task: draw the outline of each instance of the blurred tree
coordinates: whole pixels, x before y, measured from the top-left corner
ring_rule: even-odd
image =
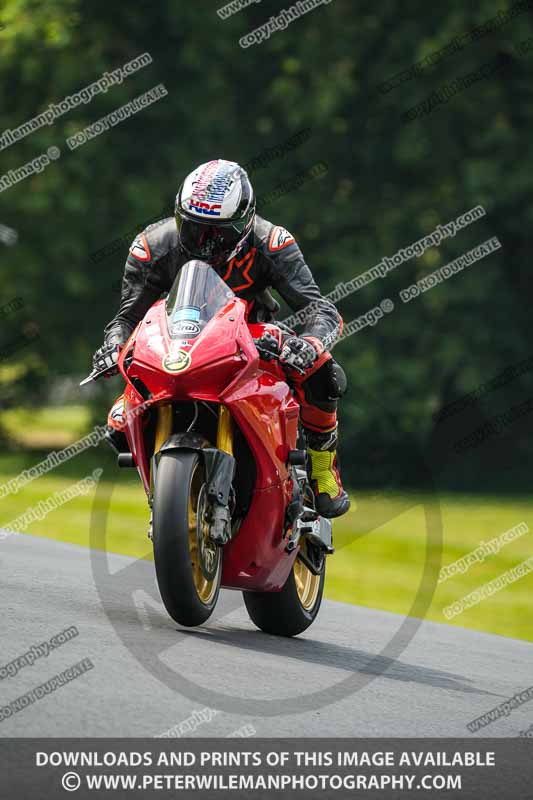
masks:
[[[488,216],[339,303],[346,323],[388,297],[396,309],[377,324],[342,341],[334,351],[349,373],[351,387],[342,408],[344,453],[354,454],[344,467],[352,483],[418,483],[422,474],[413,464],[423,458],[436,479],[454,486],[501,485],[503,462],[512,487],[526,475],[512,453],[531,458],[528,418],[459,460],[451,445],[488,417],[527,397],[533,388],[533,370],[485,397],[473,415],[460,415],[434,428],[433,412],[528,355],[528,325],[532,291],[527,258],[531,222],[529,152],[532,110],[529,100],[533,54],[517,46],[532,35],[531,13],[526,11],[384,95],[379,84],[498,14],[498,0],[482,0],[471,8],[456,0],[439,7],[415,0],[401,13],[393,2],[339,0],[317,8],[261,44],[242,50],[237,40],[280,11],[271,1],[255,4],[224,22],[215,12],[222,0],[201,7],[168,1],[112,5],[101,0],[4,0],[0,14],[1,130],[12,129],[147,50],[154,63],[1,152],[2,175],[56,146],[62,156],[41,172],[0,193],[0,221],[18,230],[20,243],[8,249],[0,243],[3,298],[22,295],[42,336],[0,366],[3,403],[40,401],[46,381],[64,373],[84,374],[119,299],[116,290],[127,247],[102,260],[90,259],[97,250],[158,214],[167,215],[180,180],[195,164],[218,156],[245,162],[308,126],[312,137],[253,176],[259,196],[321,160],[328,164],[328,174],[270,203],[264,215],[294,231],[324,292],[355,276],[475,206],[484,205]],[[504,248],[404,306],[397,292],[495,234]],[[164,83],[169,95],[71,153],[64,140],[159,83]],[[402,114],[448,82],[506,55],[506,68],[471,85],[414,122],[405,123]]]

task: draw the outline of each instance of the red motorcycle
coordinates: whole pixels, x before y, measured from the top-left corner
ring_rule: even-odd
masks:
[[[306,453],[299,423],[299,405],[287,383],[279,357],[283,333],[279,325],[247,323],[245,300],[239,299],[208,264],[192,260],[182,268],[168,296],[153,305],[121,351],[118,366],[127,383],[123,399],[123,429],[129,450],[118,455],[119,466],[137,467],[152,510],[151,536],[158,584],[163,602],[170,616],[182,626],[195,626],[207,621],[215,606],[221,588],[241,590],[250,618],[264,632],[292,637],[306,629],[316,617],[322,601],[327,555],[333,552],[330,521],[317,515],[306,469]],[[86,381],[100,377],[93,373]]]

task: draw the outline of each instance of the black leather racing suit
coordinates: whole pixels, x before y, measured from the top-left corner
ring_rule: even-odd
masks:
[[[313,311],[306,321],[300,335],[313,336],[321,340],[326,349],[331,349],[341,330],[341,318],[334,304],[323,298],[296,242],[285,229],[274,225],[257,216],[254,227],[246,245],[236,258],[232,259],[225,270],[218,271],[236,295],[248,301],[254,300],[261,291],[270,287],[277,291],[293,311],[298,311],[312,303]],[[171,217],[149,226],[134,242],[126,261],[119,312],[105,329],[105,342],[123,344],[154,302],[165,292],[169,291],[180,268],[191,259],[180,247],[175,219]]]
[[[341,332],[342,320],[334,304],[323,297],[295,239],[284,229],[256,216],[254,227],[245,247],[219,273],[237,295],[250,303],[250,320],[254,319],[254,308],[260,301],[262,291],[269,288],[276,290],[293,311],[298,311],[312,304],[299,335],[319,338],[326,350],[330,350]],[[117,314],[105,328],[105,344],[123,344],[151,306],[159,299],[162,293],[169,291],[180,268],[192,258],[181,249],[175,219],[171,217],[151,225],[133,241],[126,263],[122,285],[120,306]],[[335,426],[337,398],[342,395],[346,387],[346,379],[339,365],[330,358],[301,385],[302,421],[307,430],[319,434]]]

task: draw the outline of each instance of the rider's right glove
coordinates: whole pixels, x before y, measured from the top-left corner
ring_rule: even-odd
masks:
[[[96,351],[93,357],[93,368],[95,372],[104,373],[105,371],[105,377],[110,377],[118,373],[118,368],[117,363],[120,350],[119,344],[105,344]]]

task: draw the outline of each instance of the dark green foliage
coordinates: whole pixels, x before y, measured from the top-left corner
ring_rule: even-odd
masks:
[[[224,22],[215,12],[223,1],[192,4],[169,0],[111,4],[100,0],[4,0],[0,13],[1,130],[12,129],[147,50],[154,63],[0,153],[0,177],[57,145],[62,156],[43,171],[0,193],[0,222],[19,231],[17,245],[0,244],[1,274],[0,305],[18,295],[25,299],[25,315],[37,324],[41,336],[0,365],[2,403],[41,401],[43,381],[68,373],[84,376],[118,300],[117,286],[127,249],[124,243],[108,258],[91,260],[91,255],[170,207],[180,179],[197,163],[219,156],[246,162],[308,127],[312,135],[253,174],[258,196],[264,196],[284,181],[325,161],[328,173],[269,203],[264,215],[293,231],[325,293],[475,206],[484,205],[487,216],[338,304],[347,323],[389,297],[396,307],[378,323],[342,341],[334,352],[350,376],[350,390],[341,409],[344,472],[350,484],[444,483],[459,487],[525,488],[533,448],[531,415],[523,417],[479,446],[457,455],[453,445],[488,419],[533,395],[533,371],[486,395],[474,407],[434,427],[434,412],[530,355],[531,257],[531,88],[533,49],[519,45],[533,35],[530,10],[385,94],[379,84],[499,13],[497,0],[482,0],[472,6],[455,0],[441,5],[414,0],[404,8],[393,2],[337,0],[317,8],[261,44],[242,50],[237,41],[284,7],[269,0],[252,5]],[[405,305],[397,292],[492,236],[498,236],[503,248]],[[64,139],[162,82],[169,96],[71,153]],[[409,124],[401,116],[440,87],[506,55],[505,67],[465,89]],[[1,343],[10,341],[18,321],[1,319]]]

